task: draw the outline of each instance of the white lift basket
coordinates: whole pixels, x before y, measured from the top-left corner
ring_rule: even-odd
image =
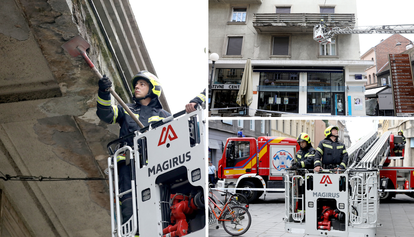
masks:
[[[173,116],[133,134],[134,147],[125,146],[117,150],[114,155],[108,158],[108,166],[111,206],[111,217],[112,237],[127,237],[134,236],[139,226],[139,237],[163,236],[168,237],[173,236],[204,237],[206,231],[204,199],[204,190],[206,181],[205,136],[205,126],[204,111],[199,109],[196,111],[188,114],[183,111]],[[116,156],[122,152],[128,153],[132,171],[131,190],[119,193]],[[120,196],[132,191],[133,205],[133,216],[122,225],[122,217],[120,207]],[[107,145],[119,143],[119,139]]]

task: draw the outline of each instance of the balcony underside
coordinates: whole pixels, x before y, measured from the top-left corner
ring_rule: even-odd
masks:
[[[344,27],[348,26],[353,27],[355,26],[355,14],[328,14],[306,13],[277,13],[257,13],[254,15],[253,24],[254,28],[260,33],[305,33],[312,33],[315,25],[320,24],[322,19],[328,27]]]

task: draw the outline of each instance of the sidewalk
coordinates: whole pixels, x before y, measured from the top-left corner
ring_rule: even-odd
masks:
[[[262,196],[258,201],[250,205],[250,211],[252,218],[252,224],[249,230],[242,236],[245,237],[295,237],[304,236],[301,234],[293,234],[285,232],[283,219],[284,215],[284,193],[267,194],[265,201]],[[399,194],[390,202],[380,204],[380,209],[378,219],[382,226],[377,228],[377,237],[410,237],[414,236],[414,199],[403,194]],[[209,226],[209,236],[213,237],[230,236],[225,231],[221,225],[219,225],[219,229],[215,229],[215,226]]]

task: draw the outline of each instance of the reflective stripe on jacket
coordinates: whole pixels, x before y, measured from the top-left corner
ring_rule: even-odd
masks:
[[[109,92],[98,91],[97,108],[97,116],[103,121],[110,124],[118,123],[121,126],[119,136],[121,137],[136,131],[140,129],[138,125],[121,105],[111,105],[111,96]],[[162,109],[156,98],[153,98],[147,106],[143,106],[137,103],[131,104],[126,104],[133,113],[132,117],[133,116],[137,117],[141,123],[145,126],[163,119],[172,115],[166,111]],[[132,138],[126,142],[131,146],[133,145]]]
[[[321,166],[324,168],[330,166],[334,167],[335,169],[337,165],[341,168],[345,169],[347,168],[348,156],[345,145],[343,143],[337,142],[333,142],[330,138],[326,138],[320,142],[316,150],[314,162],[314,167]]]
[[[310,149],[302,149],[302,148],[297,152],[295,157],[295,161],[300,164],[301,168],[312,169],[313,167],[314,159],[316,151],[313,147],[308,148]]]

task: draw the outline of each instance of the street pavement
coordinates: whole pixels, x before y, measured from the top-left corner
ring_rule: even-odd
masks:
[[[258,200],[250,205],[249,209],[252,217],[252,223],[250,228],[242,237],[296,237],[303,236],[303,234],[298,234],[286,233],[284,229],[284,223],[283,219],[284,215],[284,193],[272,193],[266,195],[266,198],[262,197]],[[414,199],[403,194],[398,194],[395,198],[388,202],[380,204],[380,208],[378,218],[378,222],[383,225],[377,228],[377,233],[376,237],[414,237]],[[218,230],[215,225],[209,226],[209,236],[220,237],[229,236],[220,224]],[[216,196],[221,197],[217,193]]]

